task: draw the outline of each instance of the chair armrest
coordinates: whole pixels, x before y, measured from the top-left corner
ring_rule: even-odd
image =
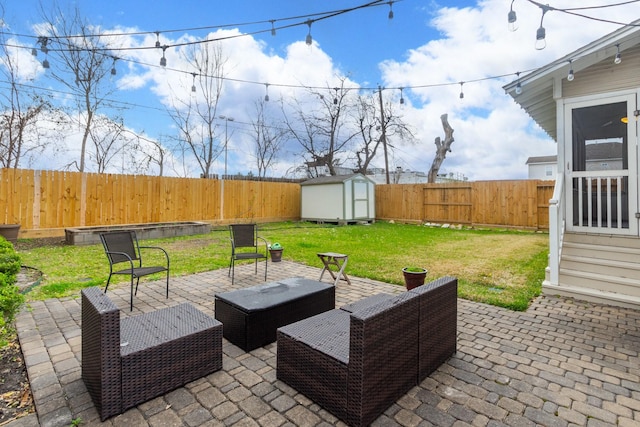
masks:
[[[110,269],[113,270],[113,266],[114,264],[118,264],[124,262],[129,262],[131,271],[132,273],[134,268],[133,259],[127,253],[123,252],[105,251],[107,255],[116,255],[122,256],[127,259],[119,261],[114,262],[112,261],[110,256],[109,257],[110,265]]]
[[[259,239],[263,241],[265,246],[265,255],[268,254],[268,243],[266,239],[260,236],[256,236],[256,240]],[[256,250],[257,248],[257,243],[256,245]]]
[[[158,250],[163,252],[167,263],[167,266],[169,266],[169,258],[168,254],[166,250],[160,247],[154,246],[139,246],[139,249],[147,249]]]

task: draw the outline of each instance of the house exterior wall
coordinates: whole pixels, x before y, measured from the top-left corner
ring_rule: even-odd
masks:
[[[556,178],[557,172],[557,163],[538,163],[536,164],[532,163],[528,165],[528,179],[552,180]]]
[[[613,60],[605,60],[585,69],[575,73],[575,79],[569,82],[566,78],[562,80],[562,98],[569,98],[591,94],[615,92],[621,90],[639,87],[638,69],[640,69],[640,45],[623,51],[622,62],[614,65]],[[559,136],[563,134],[558,133]]]

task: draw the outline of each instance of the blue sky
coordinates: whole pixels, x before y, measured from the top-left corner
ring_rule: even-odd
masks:
[[[616,29],[617,25],[567,15],[556,11],[547,13],[544,20],[548,46],[542,51],[534,50],[535,32],[540,23],[541,10],[528,0],[515,0],[512,5],[518,16],[519,31],[509,32],[506,24],[511,0],[443,1],[402,0],[393,3],[394,19],[388,20],[389,4],[359,10],[314,23],[311,28],[314,44],[311,48],[303,43],[309,28],[305,25],[278,30],[274,37],[268,32],[224,41],[224,49],[229,55],[229,77],[243,81],[268,82],[271,99],[291,94],[278,85],[331,85],[338,76],[347,76],[352,87],[404,87],[403,96],[407,101],[402,110],[403,118],[414,128],[418,144],[407,145],[398,142],[389,166],[427,172],[435,152],[434,138],[444,137],[439,116],[447,112],[456,140],[440,171],[461,174],[473,180],[527,178],[527,157],[555,154],[556,146],[504,92],[501,86],[515,79],[515,73],[542,66]],[[106,2],[57,0],[64,11],[75,4],[89,21],[110,32],[159,31],[164,44],[172,44],[190,37],[197,39],[269,29],[269,24],[233,26],[221,30],[196,28],[274,20],[276,26],[304,22],[305,18],[283,21],[279,19],[354,7],[367,2],[353,0],[324,3],[298,0],[217,2],[194,0],[145,2],[114,0]],[[138,106],[123,113],[125,124],[133,131],[155,140],[174,132],[164,109],[179,87],[190,87],[189,69],[170,49],[167,53],[168,68],[186,71],[179,73],[154,68],[134,67],[119,61],[115,99]],[[230,84],[221,100],[219,114],[234,117],[234,123],[230,123],[229,173],[255,171],[254,162],[246,153],[251,150],[245,137],[252,103],[266,91],[262,84]],[[13,7],[14,0],[0,0],[4,8],[5,31],[9,34],[35,35],[40,21],[39,0],[22,0],[19,8]],[[628,23],[640,16],[640,4],[633,3],[625,6],[600,9],[590,15]],[[291,150],[282,156],[271,175],[280,176],[302,160]],[[53,83],[33,59],[30,80],[36,86],[53,87]],[[139,61],[156,64],[162,54],[154,49],[129,53]],[[31,168],[55,168],[65,161],[51,154],[44,165],[40,159],[34,159]],[[154,36],[124,38],[123,44],[139,46],[153,44]],[[574,7],[576,1],[548,1],[555,8]],[[579,6],[612,4],[616,1],[583,0]],[[501,75],[508,76],[461,85],[465,97],[460,100],[461,83]],[[15,35],[15,41],[29,47],[30,39]],[[62,157],[73,156],[73,141],[67,141],[71,151]],[[222,172],[222,164],[218,162],[215,171]],[[46,10],[52,2],[43,1]],[[374,165],[384,166],[381,158]]]

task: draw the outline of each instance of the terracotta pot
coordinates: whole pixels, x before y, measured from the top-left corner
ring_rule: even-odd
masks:
[[[20,224],[0,224],[0,235],[10,242],[15,243],[17,239],[20,228]]]
[[[282,255],[283,249],[270,249],[271,261],[274,262],[280,262],[282,258]]]
[[[410,290],[419,286],[423,285],[425,281],[427,273],[427,269],[423,269],[417,272],[408,271],[406,267],[402,270],[407,290]]]

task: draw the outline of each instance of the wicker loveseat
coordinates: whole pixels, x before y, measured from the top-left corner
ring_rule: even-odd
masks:
[[[82,289],[82,377],[102,420],[121,413],[128,409],[222,368],[222,324],[186,303],[132,317],[120,319],[120,310],[98,287]]]
[[[457,278],[445,277],[395,296],[380,294],[334,310],[279,328],[277,334],[277,377],[352,426],[368,426],[394,402],[436,369],[456,351],[457,315]]]

